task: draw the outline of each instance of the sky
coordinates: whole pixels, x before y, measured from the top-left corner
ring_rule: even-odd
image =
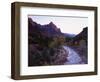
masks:
[[[32,18],[32,20],[42,25],[46,24],[50,24],[48,23],[53,22],[57,27],[61,29],[61,32],[65,33],[76,34],[80,33],[81,32],[83,28],[88,26],[88,18],[84,17],[85,18],[81,17],[71,17],[65,16],[67,17],[59,16],[42,16],[36,15],[38,16],[34,15],[30,15],[27,17]]]

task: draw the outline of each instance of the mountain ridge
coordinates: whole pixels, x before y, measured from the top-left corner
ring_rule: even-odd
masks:
[[[60,28],[59,28],[52,22],[51,22],[47,24],[42,25],[37,23],[30,18],[28,18],[28,22],[29,26],[28,24],[29,30],[29,35],[32,35],[37,36],[51,38],[49,37],[54,37],[58,36],[56,37],[62,36],[67,38],[71,40],[67,40],[72,42],[75,43],[73,42],[78,41],[82,39],[86,40],[87,43],[88,33],[88,27],[84,27],[82,31],[78,34],[77,35],[73,34],[66,33],[62,33]]]

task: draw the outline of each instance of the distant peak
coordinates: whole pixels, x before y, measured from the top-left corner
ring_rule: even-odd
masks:
[[[57,26],[52,22],[51,22],[48,24],[52,27],[57,28]]]
[[[88,29],[88,27],[84,27],[83,30]]]
[[[28,18],[29,21],[35,23],[36,23],[35,20],[34,22],[32,18]]]
[[[83,32],[86,31],[88,31],[88,27],[84,27],[86,28],[83,28]]]
[[[32,18],[28,18],[28,20],[33,22]]]
[[[48,23],[51,25],[54,25],[54,23],[52,22]]]

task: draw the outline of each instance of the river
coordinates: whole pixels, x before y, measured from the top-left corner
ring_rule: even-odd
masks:
[[[67,61],[64,63],[65,65],[68,64],[83,64],[85,62],[82,62],[82,59],[77,52],[73,49],[67,46],[63,46],[63,47],[68,53]]]

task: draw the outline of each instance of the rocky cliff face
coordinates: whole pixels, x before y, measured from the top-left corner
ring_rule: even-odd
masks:
[[[72,39],[73,44],[74,43],[78,43],[82,40],[84,40],[86,43],[87,45],[88,35],[88,27],[84,27],[86,28],[83,28],[82,32],[81,32]]]
[[[31,20],[33,19],[29,18],[28,19],[28,20],[29,34],[32,35],[30,34],[40,35],[44,37],[51,37],[56,36],[63,35],[60,30],[60,28],[56,28],[58,27],[52,22],[50,22],[50,23],[45,25],[41,25]]]
[[[49,65],[60,65],[64,64],[65,61],[67,61],[66,57],[68,54],[64,48],[58,45],[61,45],[58,43],[62,43],[61,42],[59,42],[63,40],[59,40],[62,38],[63,34],[63,32],[62,34],[59,28],[57,28],[57,27],[53,22],[49,22],[51,23],[45,25],[41,25],[35,22],[30,18],[28,20],[28,56],[29,54],[28,59],[28,65],[30,66],[34,66]]]

